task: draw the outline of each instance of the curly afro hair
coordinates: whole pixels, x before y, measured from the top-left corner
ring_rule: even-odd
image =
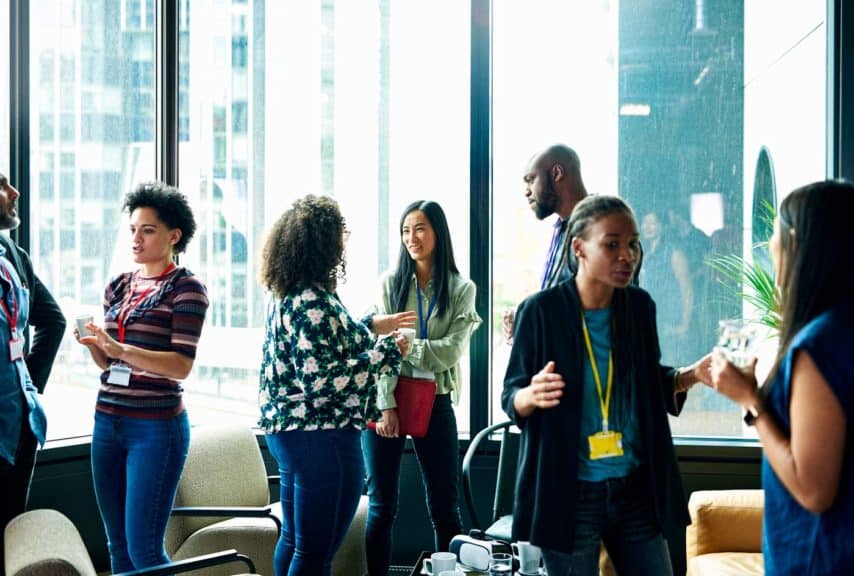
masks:
[[[275,223],[264,244],[260,273],[260,283],[278,298],[283,298],[294,289],[316,285],[333,292],[339,280],[343,280],[345,276],[344,243],[345,221],[335,200],[325,196],[308,195],[294,202]]]
[[[135,189],[126,195],[122,208],[131,214],[138,208],[151,208],[157,213],[157,217],[170,229],[181,229],[181,237],[173,248],[175,253],[183,253],[197,228],[193,213],[185,196],[177,188],[158,181],[140,183]]]

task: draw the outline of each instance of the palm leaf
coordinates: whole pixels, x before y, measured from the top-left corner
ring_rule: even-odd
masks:
[[[708,260],[707,264],[719,273],[723,279],[722,283],[737,294],[741,298],[757,310],[757,321],[777,332],[780,326],[780,317],[777,311],[777,291],[772,274],[756,260],[748,260],[738,255],[725,255]],[[762,247],[758,244],[754,249]]]

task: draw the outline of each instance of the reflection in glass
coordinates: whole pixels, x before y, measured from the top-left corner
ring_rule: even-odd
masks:
[[[493,29],[494,181],[492,383],[493,419],[502,417],[498,403],[509,350],[501,333],[501,313],[534,291],[547,250],[551,221],[538,222],[527,208],[521,178],[526,163],[537,150],[560,141],[579,152],[583,177],[590,193],[621,195],[635,208],[645,254],[640,283],[655,298],[662,359],[670,365],[685,365],[713,348],[719,319],[743,317],[740,292],[725,285],[707,261],[725,255],[747,256],[751,245],[750,229],[764,241],[767,233],[749,208],[757,201],[753,197],[754,142],[773,146],[780,175],[780,153],[787,154],[791,187],[823,177],[824,141],[825,57],[821,47],[826,34],[822,7],[764,2],[739,3],[603,2],[540,0],[526,3],[494,3]],[[670,423],[676,434],[741,436],[744,428],[738,410],[702,386],[692,390],[683,415]],[[791,118],[793,109],[803,109],[785,87],[794,78],[800,78],[798,96],[812,103],[806,116],[794,119],[799,128],[778,129],[779,117]]]

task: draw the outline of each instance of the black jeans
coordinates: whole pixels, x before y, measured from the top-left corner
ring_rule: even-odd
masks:
[[[603,541],[619,575],[638,575],[673,576],[673,571],[666,541],[656,521],[650,504],[651,494],[645,474],[641,471],[635,471],[627,477],[606,480],[601,482],[578,481],[575,536],[572,555],[552,550],[543,550],[543,556],[548,574],[552,576],[594,576],[599,574],[598,561],[601,541]]]
[[[21,431],[15,457],[15,464],[10,464],[5,461],[0,461],[0,534],[3,534],[6,525],[11,519],[25,511],[27,503],[30,484],[36,458],[37,446],[37,440],[31,431],[26,419],[26,409],[24,419],[21,424]],[[5,559],[4,546],[0,545],[0,575],[4,574]]]
[[[412,439],[421,470],[427,503],[434,529],[436,551],[447,551],[451,538],[463,531],[458,501],[459,465],[457,426],[449,394],[436,395],[427,434],[424,438]],[[366,530],[366,547],[369,576],[386,576],[389,567],[392,542],[392,528],[397,513],[400,467],[406,438],[382,438],[372,430],[362,432],[362,446],[366,467],[369,502]]]

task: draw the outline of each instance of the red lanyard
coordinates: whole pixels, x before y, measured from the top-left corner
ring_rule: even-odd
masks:
[[[15,286],[9,273],[5,266],[0,265],[0,267],[5,278],[9,283],[10,287],[9,296],[11,299],[12,305],[11,314],[6,302],[6,298],[0,298],[0,304],[8,322],[13,340],[17,336],[18,306],[15,291]]]
[[[121,307],[117,318],[118,338],[120,343],[124,343],[125,331],[125,326],[124,321],[128,313],[144,298],[156,287],[159,281],[176,268],[174,262],[170,262],[170,264],[158,277],[154,279],[153,283],[134,300],[131,302],[137,281],[132,281],[129,287],[128,293]],[[133,275],[136,276],[138,272]]]

